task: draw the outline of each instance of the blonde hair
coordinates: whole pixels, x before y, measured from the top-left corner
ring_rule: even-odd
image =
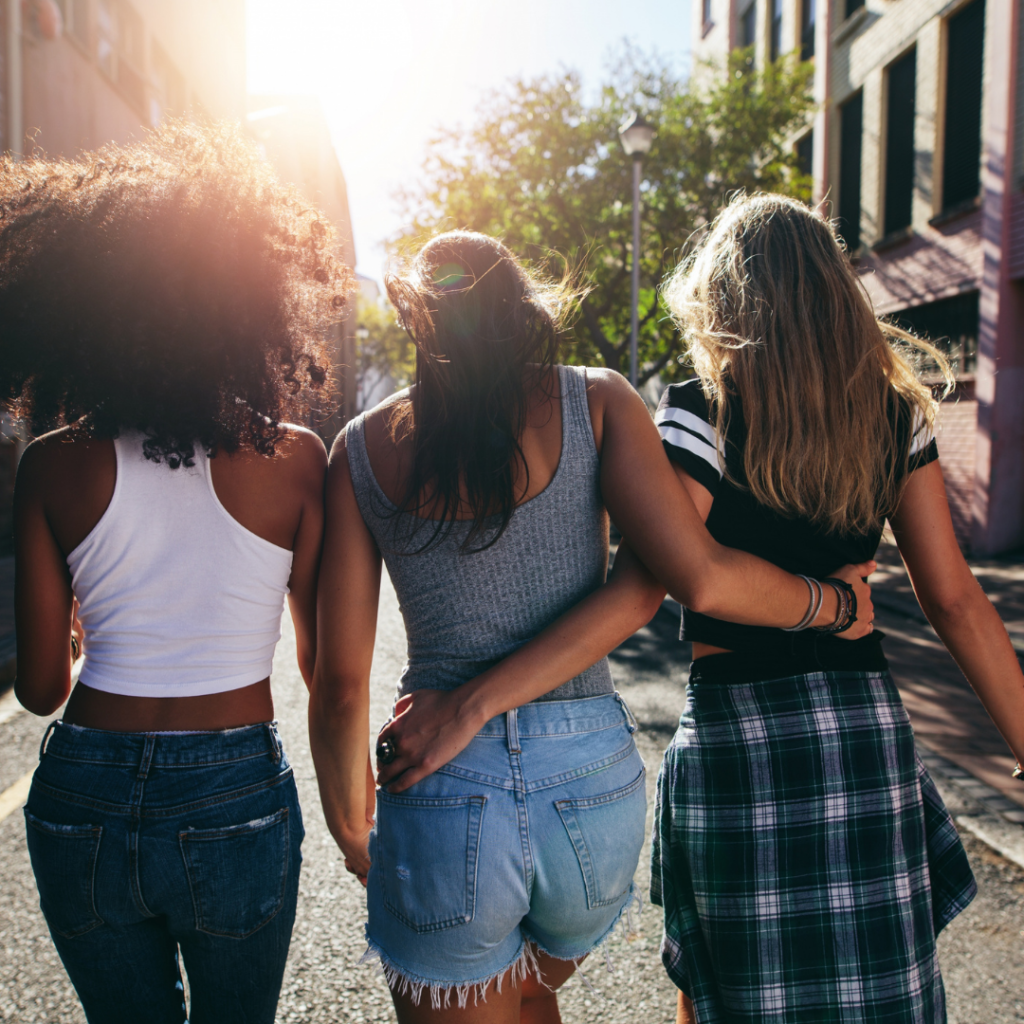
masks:
[[[664,299],[688,341],[691,359],[715,412],[718,439],[726,438],[732,397],[738,398],[746,428],[743,462],[745,485],[759,503],[785,515],[797,515],[833,532],[861,534],[877,528],[898,504],[906,480],[912,435],[919,429],[933,430],[938,405],[929,387],[919,379],[911,360],[915,350],[937,363],[948,393],[953,383],[946,359],[930,344],[893,325],[878,320],[856,274],[828,222],[804,204],[780,195],[738,196],[718,215],[702,245],[674,271],[664,288]]]

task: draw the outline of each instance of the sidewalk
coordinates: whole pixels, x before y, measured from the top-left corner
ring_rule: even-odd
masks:
[[[886,656],[912,721],[920,746],[969,774],[971,782],[961,779],[958,783],[993,812],[1018,825],[1024,824],[1024,785],[1009,776],[1015,763],[1003,740],[963,676],[932,629],[917,602],[895,544],[883,542],[876,557],[880,569],[871,578],[878,627],[887,635]],[[1021,552],[992,559],[971,560],[971,569],[1002,617],[1019,657],[1024,654],[1024,556]]]
[[[15,658],[16,652],[14,606],[14,555],[0,558],[0,695],[14,682],[16,668]]]

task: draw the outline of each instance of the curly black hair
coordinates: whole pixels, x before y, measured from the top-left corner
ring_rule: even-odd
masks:
[[[146,456],[174,467],[192,462],[197,444],[209,452],[247,447],[271,455],[282,435],[281,420],[301,412],[311,392],[326,384],[329,366],[323,347],[325,331],[341,317],[352,282],[350,270],[336,258],[331,225],[294,190],[279,183],[265,160],[238,127],[173,121],[152,132],[141,143],[107,147],[73,160],[37,158],[0,163],[0,398],[37,433],[73,422],[93,436],[112,437],[130,429],[146,434]]]

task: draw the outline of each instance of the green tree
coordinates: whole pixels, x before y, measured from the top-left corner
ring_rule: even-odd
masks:
[[[383,300],[378,302],[367,300],[360,295],[357,299],[355,336],[356,350],[357,380],[359,387],[371,387],[380,379],[390,375],[397,389],[407,387],[413,379],[415,368],[415,346],[406,332],[398,325],[393,308]]]
[[[808,198],[811,181],[799,172],[792,136],[807,124],[813,105],[810,94],[811,66],[790,56],[756,69],[750,51],[734,51],[724,69],[705,68],[685,82],[666,63],[626,45],[595,102],[587,102],[575,71],[510,83],[484,100],[473,128],[441,130],[429,143],[419,186],[399,194],[409,227],[395,245],[407,249],[439,229],[468,228],[501,237],[513,250],[550,274],[560,276],[566,266],[576,270],[588,292],[561,357],[566,362],[603,364],[620,371],[627,367],[630,329],[631,167],[618,142],[617,128],[631,110],[638,110],[657,125],[658,136],[643,164],[640,335],[641,384],[658,372],[670,380],[682,375],[683,341],[659,301],[659,284],[685,252],[696,231],[708,224],[736,190],[777,191]]]

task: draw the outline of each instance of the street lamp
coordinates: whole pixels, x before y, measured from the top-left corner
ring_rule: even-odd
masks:
[[[639,327],[638,312],[640,234],[640,189],[642,157],[649,152],[656,133],[653,125],[646,121],[640,113],[635,112],[619,127],[619,136],[626,155],[633,157],[633,201],[632,293],[630,365],[630,382],[636,389],[638,382],[638,331]]]

